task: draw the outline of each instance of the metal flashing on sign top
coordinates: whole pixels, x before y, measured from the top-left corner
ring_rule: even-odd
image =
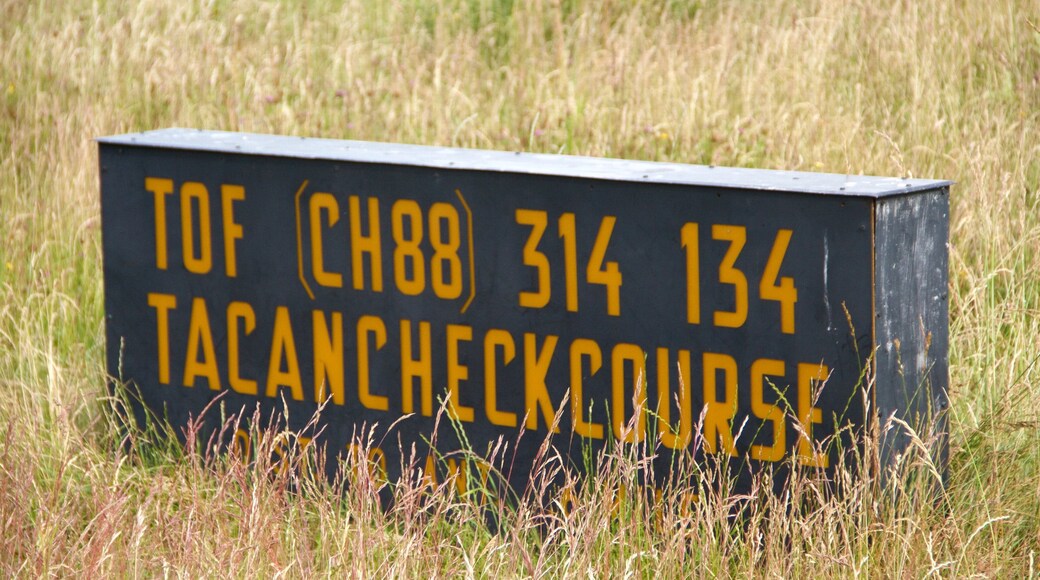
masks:
[[[99,143],[131,146],[365,163],[405,165],[452,170],[472,170],[662,184],[875,198],[891,197],[950,186],[951,181],[776,170],[738,168],[534,153],[529,153],[283,136],[176,128],[98,138]]]

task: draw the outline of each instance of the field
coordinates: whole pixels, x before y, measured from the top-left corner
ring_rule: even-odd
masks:
[[[790,0],[775,2],[533,0],[241,1],[43,2],[0,0],[0,573],[6,576],[272,576],[813,577],[1037,577],[1040,569],[1040,8],[1032,1]],[[741,521],[733,521],[734,498],[706,496],[689,508],[661,510],[626,488],[636,468],[623,456],[606,465],[598,485],[576,488],[566,511],[552,501],[508,507],[508,524],[495,532],[484,526],[479,497],[402,483],[398,504],[381,513],[370,487],[294,479],[288,472],[143,443],[121,450],[105,385],[97,152],[94,137],[170,126],[841,173],[955,179],[951,197],[950,292],[950,461],[947,487],[933,499],[925,436],[892,486],[884,490],[871,475],[834,497],[809,478],[794,485],[796,510],[764,495],[744,499]]]

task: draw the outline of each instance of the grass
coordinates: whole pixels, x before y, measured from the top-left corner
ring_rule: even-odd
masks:
[[[1029,1],[976,2],[791,0],[776,2],[534,0],[256,1],[31,2],[0,0],[0,464],[0,572],[17,576],[618,576],[965,576],[1036,577],[1040,565],[1040,212],[1040,15]],[[914,493],[883,492],[871,477],[848,483],[845,496],[827,496],[809,476],[795,483],[789,504],[759,493],[745,499],[708,494],[690,508],[667,496],[662,511],[629,489],[638,466],[622,453],[604,466],[600,486],[574,486],[565,511],[550,498],[516,505],[511,526],[492,534],[481,523],[479,502],[452,494],[448,483],[429,493],[418,480],[398,483],[396,507],[381,514],[369,486],[294,479],[288,472],[171,447],[138,445],[120,453],[106,409],[96,149],[93,136],[173,126],[745,166],[954,179],[951,220],[950,482],[937,505]],[[911,458],[900,491],[912,491],[929,465]],[[743,520],[732,521],[735,501]]]

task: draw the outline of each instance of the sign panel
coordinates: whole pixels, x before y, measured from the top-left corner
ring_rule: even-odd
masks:
[[[302,439],[325,449],[330,474],[362,433],[374,428],[375,458],[393,479],[404,469],[425,469],[433,479],[459,465],[438,460],[463,447],[482,457],[497,449],[497,469],[516,491],[524,490],[546,438],[579,470],[605,445],[618,441],[652,451],[657,482],[670,480],[678,463],[700,464],[709,456],[728,457],[740,487],[753,471],[797,464],[830,469],[872,416],[931,417],[945,404],[947,182],[747,170],[171,129],[99,140],[109,374],[139,392],[138,417],[148,410],[179,428],[200,415],[209,433],[235,413],[301,430],[321,411]],[[248,430],[243,425],[237,444],[248,445]]]

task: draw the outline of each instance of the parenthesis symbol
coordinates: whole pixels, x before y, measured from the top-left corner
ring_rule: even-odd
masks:
[[[300,206],[300,202],[302,195],[308,184],[308,180],[304,180],[295,195],[295,212],[296,234],[298,265],[298,277],[311,300],[314,301],[315,297],[310,287],[305,278],[304,273],[302,241],[302,232]]]
[[[475,264],[474,251],[473,228],[473,220],[472,211],[458,188],[455,192],[463,207],[467,215],[468,240],[469,258],[470,288],[469,297],[460,309],[460,313],[465,313],[475,297],[476,290],[475,285]]]

